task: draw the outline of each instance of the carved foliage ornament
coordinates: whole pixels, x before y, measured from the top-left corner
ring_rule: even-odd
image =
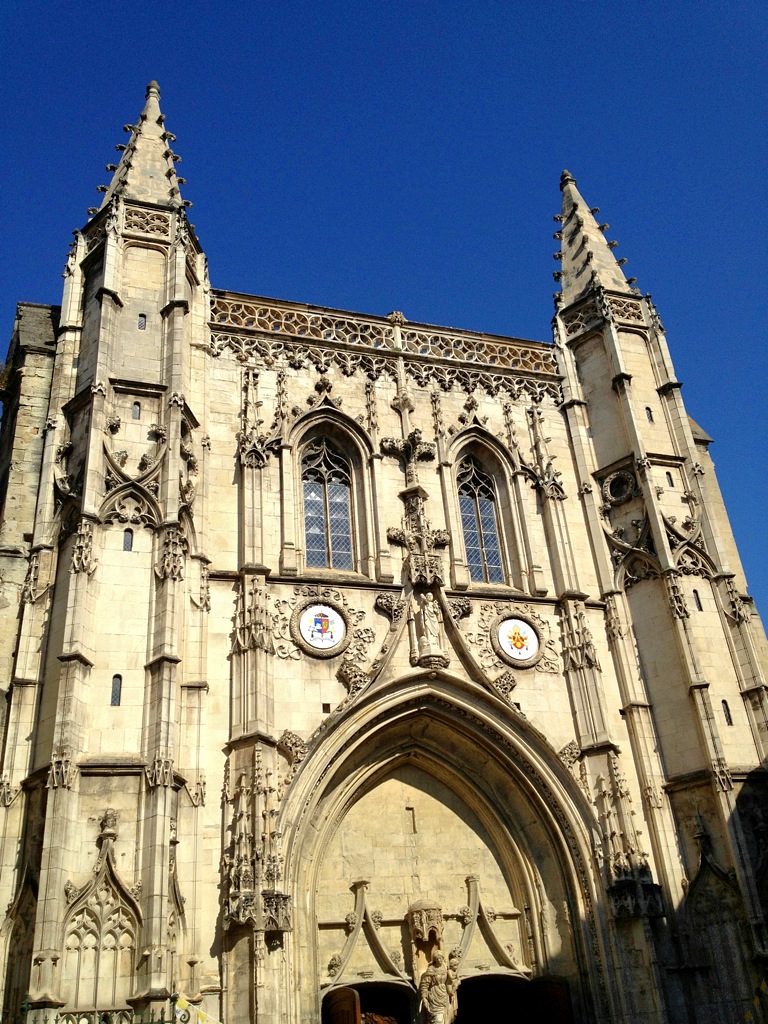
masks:
[[[245,363],[255,359],[268,369],[283,362],[292,368],[299,368],[310,363],[321,373],[327,373],[331,366],[337,366],[345,376],[352,376],[358,369],[374,382],[386,375],[394,381],[397,377],[397,360],[394,355],[384,354],[374,355],[308,346],[304,343],[294,348],[295,343],[281,342],[239,334],[235,335],[212,329],[209,350],[214,357],[230,349],[239,361]],[[554,369],[547,368],[542,377],[522,375],[518,372],[504,371],[501,363],[493,361],[499,371],[492,372],[454,365],[443,365],[406,357],[405,370],[407,378],[420,387],[427,388],[434,386],[445,392],[457,388],[469,392],[481,387],[489,396],[504,395],[513,400],[525,394],[535,401],[549,399],[557,403],[562,402],[562,390],[559,376],[555,376]],[[524,367],[512,359],[513,364],[525,373]]]
[[[365,662],[367,646],[376,638],[373,630],[361,626],[365,613],[350,606],[344,593],[337,588],[313,585],[296,587],[289,599],[274,597],[268,594],[265,587],[254,579],[247,592],[239,594],[234,618],[233,651],[262,650],[281,659],[298,660],[302,652],[314,657],[327,658],[344,653],[347,659],[360,663]]]
[[[392,592],[385,592],[377,595],[375,601],[375,607],[389,617],[391,621],[391,629],[395,629],[401,620],[407,606],[405,600]]]

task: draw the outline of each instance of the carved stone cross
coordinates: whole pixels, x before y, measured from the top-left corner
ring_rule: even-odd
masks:
[[[422,432],[417,428],[410,432],[406,438],[383,438],[381,442],[381,450],[383,454],[394,455],[402,458],[405,466],[406,480],[406,487],[418,486],[417,462],[422,461],[430,461],[435,458],[436,446],[433,442],[425,442],[421,440]]]

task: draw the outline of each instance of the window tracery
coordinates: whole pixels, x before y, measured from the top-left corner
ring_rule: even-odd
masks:
[[[504,583],[504,578],[498,518],[498,505],[492,478],[484,471],[479,461],[470,454],[461,461],[457,477],[460,512],[468,566],[472,582]]]
[[[310,442],[304,452],[301,463],[304,509],[306,567],[354,570],[354,559],[352,533],[352,480],[349,464],[323,437]]]

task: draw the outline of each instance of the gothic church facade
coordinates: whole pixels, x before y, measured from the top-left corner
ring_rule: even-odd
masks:
[[[572,176],[563,172],[553,345],[410,323],[402,313],[371,316],[215,290],[186,208],[154,82],[99,207],[74,237],[60,308],[20,304],[5,376],[0,454],[0,685],[6,694],[0,774],[0,982],[3,1022],[95,1011],[123,1020],[185,1000],[190,1010],[230,1024],[438,1019],[420,1006],[419,985],[440,950],[457,985],[435,1011],[446,1024],[486,1020],[676,1024],[767,1019],[756,992],[768,954],[768,821],[763,790],[768,721],[764,634],[750,599],[708,452],[710,438],[687,416],[657,311],[626,276]]]

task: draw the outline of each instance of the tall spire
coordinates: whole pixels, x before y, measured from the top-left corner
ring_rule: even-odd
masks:
[[[176,137],[164,128],[164,117],[159,107],[160,91],[157,82],[151,81],[147,86],[145,106],[136,125],[124,125],[124,131],[132,133],[128,145],[116,147],[123,152],[118,166],[108,165],[107,169],[115,171],[110,185],[106,188],[102,208],[115,196],[147,202],[177,206],[182,204],[179,187],[184,180],[177,177],[174,164],[180,159],[171,149],[170,145]]]
[[[630,287],[612,251],[616,243],[606,241],[602,231],[608,230],[609,224],[598,224],[594,215],[599,209],[590,209],[576,187],[576,181],[568,170],[563,170],[560,185],[563,196],[562,215],[555,219],[562,225],[554,237],[560,241],[560,250],[555,256],[562,261],[559,276],[561,283],[563,305],[569,305],[596,283],[607,289],[628,291]]]

